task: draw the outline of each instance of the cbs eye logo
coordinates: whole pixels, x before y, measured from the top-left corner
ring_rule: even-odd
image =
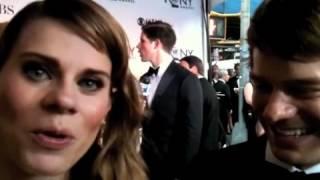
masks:
[[[146,19],[142,17],[138,17],[140,18],[137,18],[137,24],[141,26],[142,26],[148,23],[152,22],[161,21],[158,19]]]
[[[174,8],[180,8],[178,7],[183,8],[192,9],[191,4],[192,4],[192,0],[165,0],[165,3],[169,3],[168,2],[172,5],[170,6]]]
[[[177,8],[179,8],[178,1],[179,0],[169,0],[169,4],[170,3],[172,7]],[[168,0],[165,0],[166,4]]]

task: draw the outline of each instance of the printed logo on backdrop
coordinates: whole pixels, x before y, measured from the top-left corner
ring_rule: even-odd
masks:
[[[186,56],[189,56],[194,54],[194,50],[190,49],[182,48],[173,48],[172,52],[171,53],[172,57],[174,57],[176,59],[180,59]],[[141,58],[140,56],[140,52],[139,54],[138,49],[135,45],[134,47],[131,47],[130,50],[131,58],[135,59],[139,59]]]
[[[138,18],[137,19],[137,24],[141,26],[142,26],[149,22],[161,21],[161,19],[147,18],[140,17]]]
[[[192,0],[164,0],[164,2],[170,5],[171,5],[172,8],[178,8],[189,9],[193,9],[192,2]]]
[[[135,0],[109,0],[112,1],[122,2],[129,3],[135,3]]]
[[[193,54],[194,50],[190,49],[180,48],[173,48],[171,55],[176,58],[178,59],[182,58],[186,56],[189,56]]]
[[[15,13],[14,9],[14,5],[10,4],[8,4],[0,3],[0,15],[13,15]]]

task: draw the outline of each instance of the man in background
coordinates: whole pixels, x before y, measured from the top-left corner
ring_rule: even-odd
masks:
[[[202,135],[200,147],[200,153],[204,153],[209,151],[216,150],[220,148],[224,145],[225,141],[225,134],[223,126],[220,120],[219,113],[219,105],[215,89],[212,86],[208,81],[208,80],[204,78],[203,73],[204,75],[204,69],[202,61],[198,57],[194,56],[185,56],[180,61],[180,65],[182,66],[199,78],[201,84],[203,96],[203,122]]]
[[[149,180],[171,180],[178,179],[181,175],[186,173],[185,169],[191,162],[198,153],[200,145],[202,129],[202,111],[203,101],[202,92],[199,80],[193,75],[178,64],[174,62],[170,54],[173,47],[176,41],[176,36],[174,30],[168,23],[160,21],[152,21],[143,25],[138,48],[142,60],[150,62],[152,66],[143,76],[147,76],[150,78],[149,89],[147,100],[147,106],[151,112],[150,119],[147,119],[143,125],[143,137],[141,149],[142,155],[146,163],[149,170]]]
[[[225,70],[219,70],[218,73],[218,78],[217,82],[213,86],[217,93],[217,97],[219,102],[220,116],[221,121],[223,125],[224,129],[227,134],[231,135],[232,130],[233,126],[232,118],[231,114],[232,112],[231,95],[229,85],[225,83],[228,81],[229,77],[228,72]],[[228,146],[230,143],[231,142],[228,142]]]
[[[240,72],[240,63],[236,63],[235,65],[234,63],[234,76],[230,78],[227,82],[227,83],[229,86],[231,94],[231,98],[232,112],[232,116],[233,126],[237,121],[238,123],[239,116],[238,118],[239,110],[239,90]]]

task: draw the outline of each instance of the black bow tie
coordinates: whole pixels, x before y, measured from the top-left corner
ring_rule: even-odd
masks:
[[[295,177],[302,177],[306,176],[306,173],[303,171],[294,171],[296,172],[291,172],[290,174]]]
[[[151,67],[149,67],[149,69],[147,73],[149,76],[152,76],[153,74],[157,75],[158,73],[159,67],[155,69]]]

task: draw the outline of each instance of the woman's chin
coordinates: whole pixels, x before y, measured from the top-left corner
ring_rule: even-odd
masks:
[[[35,175],[48,176],[56,176],[65,175],[70,169],[73,164],[70,164],[72,163],[66,161],[66,158],[61,157],[57,156],[43,155],[39,155],[31,157],[30,157],[26,159],[26,163],[24,166],[30,168],[26,170]]]

